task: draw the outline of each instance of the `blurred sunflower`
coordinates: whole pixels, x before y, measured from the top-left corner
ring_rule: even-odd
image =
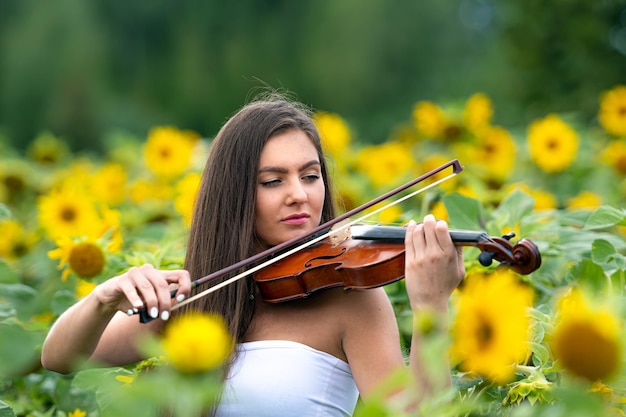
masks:
[[[528,142],[531,158],[536,165],[546,172],[551,173],[561,172],[570,166],[574,161],[577,155],[579,143],[579,139],[576,131],[567,124],[558,115],[552,114],[538,120],[532,122],[528,130]]]
[[[168,358],[172,365],[181,372],[190,374],[206,372],[222,365],[231,353],[233,348],[233,340],[222,317],[214,314],[196,312],[175,317],[167,326],[163,335],[162,344]]]
[[[62,280],[66,281],[69,275],[73,272],[78,276],[82,278],[91,278],[101,273],[105,265],[105,251],[100,243],[92,239],[81,240],[77,241],[68,237],[63,237],[57,241],[57,248],[48,252],[49,259],[59,259],[59,263],[58,270],[63,269]]]
[[[174,187],[170,184],[164,181],[143,179],[138,179],[131,184],[130,189],[131,200],[135,203],[141,203],[152,200],[161,201],[167,201],[172,199],[175,194]]]
[[[477,133],[482,129],[489,126],[493,115],[493,108],[492,103],[489,97],[483,93],[476,93],[469,98],[466,103],[463,115],[463,120],[466,127],[471,131]]]
[[[477,142],[470,160],[473,164],[478,164],[483,174],[484,178],[501,181],[507,178],[514,169],[516,158],[516,144],[510,133],[505,129],[501,127],[488,127],[483,129],[477,135]]]
[[[608,91],[604,92],[601,96],[599,114],[599,122],[606,132],[612,135],[619,136],[626,136],[626,86],[620,85]]]
[[[68,417],[85,417],[87,413],[79,408],[77,408],[73,411],[68,413]]]
[[[179,181],[176,185],[177,196],[175,197],[174,206],[178,213],[182,215],[185,224],[188,228],[191,223],[194,204],[199,187],[201,178],[200,173],[189,173]]]
[[[92,200],[85,194],[69,188],[58,188],[53,190],[47,195],[40,197],[38,204],[39,222],[49,237],[53,239],[57,239],[61,237],[75,237],[93,234],[93,228],[98,222],[98,215]]]
[[[147,165],[151,172],[160,177],[167,178],[172,178],[182,174],[190,165],[194,149],[199,136],[168,126],[154,127],[149,133],[145,146],[144,154]]]
[[[469,273],[455,300],[455,319],[451,328],[453,340],[451,348],[451,358],[462,370],[480,374],[497,383],[505,383],[510,381],[514,374],[514,365],[526,359],[530,346],[529,342],[531,321],[527,310],[532,306],[533,294],[530,288],[521,284],[513,272],[507,269],[499,269],[490,274],[476,273]]]
[[[602,203],[602,198],[596,193],[589,191],[583,190],[577,195],[568,200],[566,207],[570,210],[587,209],[595,209],[599,207]]]
[[[341,161],[345,159],[346,155],[346,150],[349,148],[351,140],[351,133],[348,126],[342,117],[334,113],[318,112],[313,115],[313,120],[319,132],[322,143],[325,149],[335,161]]]
[[[612,167],[615,173],[619,175],[626,176],[626,140],[622,139],[611,141],[607,147],[602,151],[601,156],[602,161]]]
[[[510,186],[508,190],[510,192],[516,189],[519,189],[532,197],[535,203],[534,208],[535,211],[553,210],[557,208],[558,204],[557,198],[550,192],[538,189],[531,188],[525,184],[521,183],[515,183]]]
[[[26,231],[20,223],[15,220],[4,219],[6,220],[0,220],[0,236],[3,236],[0,240],[0,257],[10,261],[14,261],[24,256],[37,241],[37,237],[34,233]]]
[[[97,200],[106,204],[115,206],[123,202],[126,196],[127,173],[121,164],[115,163],[108,163],[101,166],[91,179],[91,192]]]
[[[409,144],[401,142],[388,142],[378,145],[373,145],[362,148],[357,155],[355,166],[356,169],[367,176],[375,187],[386,187],[401,183],[405,178],[412,177],[416,170],[416,162],[412,155],[412,150]],[[376,164],[371,162],[376,160]]]
[[[92,282],[81,279],[77,284],[76,287],[75,292],[77,299],[81,299],[85,297],[91,293],[96,286],[97,284],[94,282]]]
[[[558,313],[556,317],[556,324],[551,339],[551,344],[555,356],[563,367],[573,374],[593,382],[607,378],[616,372],[620,365],[622,349],[620,336],[621,328],[621,323],[608,304],[594,305],[582,290],[575,288],[558,299]]]
[[[67,144],[49,132],[42,132],[34,139],[27,149],[27,155],[34,161],[44,165],[53,165],[59,162],[69,155],[70,151]]]
[[[448,122],[444,111],[434,103],[427,101],[420,101],[414,105],[412,114],[415,125],[419,133],[429,138],[436,139],[444,138],[446,129]]]

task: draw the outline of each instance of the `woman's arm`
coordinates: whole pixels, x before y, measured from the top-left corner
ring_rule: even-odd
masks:
[[[375,289],[356,292],[344,306],[347,311],[340,316],[346,318],[343,346],[359,390],[365,401],[390,376],[406,364],[399,343],[399,332],[395,315],[389,299],[382,288]],[[451,241],[446,222],[436,222],[432,216],[427,216],[423,224],[417,225],[412,223],[408,226],[406,234],[406,287],[412,310],[416,313],[426,310],[436,313],[444,322],[440,327],[444,332],[447,328],[448,298],[461,280],[464,274],[462,254]],[[426,396],[450,385],[450,374],[430,376],[422,362],[422,341],[418,332],[413,332],[409,368],[416,384],[415,392],[403,392],[407,397],[403,402],[417,404]],[[446,353],[442,352],[440,369],[449,370]]]
[[[188,297],[191,287],[188,271],[158,271],[150,265],[132,268],[127,272],[98,285],[90,294],[62,314],[51,328],[43,344],[41,361],[44,368],[63,373],[73,372],[78,360],[90,359],[112,365],[124,365],[142,359],[136,349],[136,341],[147,332],[155,332],[160,330],[164,320],[168,319],[172,304],[169,284],[177,284],[179,296]],[[159,317],[163,320],[155,320],[147,324],[140,324],[137,316],[127,316],[124,312],[134,308],[144,308],[155,318]]]

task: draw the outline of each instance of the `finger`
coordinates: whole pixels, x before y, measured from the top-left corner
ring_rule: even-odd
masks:
[[[165,274],[166,279],[169,283],[176,284],[176,301],[181,302],[189,296],[191,292],[192,285],[190,277],[189,272],[185,270],[173,270],[171,271],[167,271],[166,276]]]
[[[405,233],[405,251],[406,259],[413,259],[416,255],[416,250],[414,246],[416,223],[414,220],[410,220],[407,226]]]
[[[455,249],[454,244],[452,241],[449,230],[447,222],[443,220],[438,220],[435,225],[435,231],[436,237],[440,247],[445,251],[451,251]]]
[[[148,278],[150,271],[153,267],[145,265],[138,268],[137,267],[131,268],[128,272],[128,277],[134,287],[143,301],[145,309],[146,309],[150,317],[157,318],[159,313],[159,300],[157,296],[157,290],[152,281]]]
[[[441,249],[437,237],[435,229],[436,229],[436,223],[435,217],[431,214],[429,214],[424,217],[423,223],[423,230],[425,242],[425,250]]]
[[[167,278],[170,273],[157,270],[152,265],[145,265],[141,267],[144,276],[150,283],[155,293],[157,306],[153,307],[149,307],[149,315],[153,318],[159,317],[163,320],[168,320],[172,303],[170,286]]]
[[[144,302],[142,297],[137,290],[136,284],[132,278],[132,276],[136,273],[135,268],[131,268],[127,273],[117,278],[119,288],[125,297],[130,306],[130,310],[128,312],[129,315],[135,312],[144,307]]]

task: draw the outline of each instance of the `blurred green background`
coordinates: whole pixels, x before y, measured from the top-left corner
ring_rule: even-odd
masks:
[[[101,148],[108,132],[120,130],[143,136],[151,126],[169,124],[212,137],[227,117],[253,96],[258,88],[266,85],[295,92],[298,99],[318,109],[339,113],[349,122],[361,141],[382,142],[394,127],[409,119],[413,104],[420,99],[444,102],[466,99],[473,92],[483,91],[493,99],[498,124],[514,123],[520,125],[551,112],[582,112],[582,120],[596,117],[599,92],[626,81],[626,0],[455,0],[433,1],[403,0],[247,0],[231,1],[199,0],[118,0],[96,1],[70,0],[0,0],[0,138],[22,149],[43,129],[62,137],[76,150]]]

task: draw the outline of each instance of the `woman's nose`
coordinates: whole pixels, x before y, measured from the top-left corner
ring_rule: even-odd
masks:
[[[287,200],[287,204],[301,204],[306,202],[308,198],[307,194],[303,186],[299,181],[295,181],[290,185],[288,192]]]

